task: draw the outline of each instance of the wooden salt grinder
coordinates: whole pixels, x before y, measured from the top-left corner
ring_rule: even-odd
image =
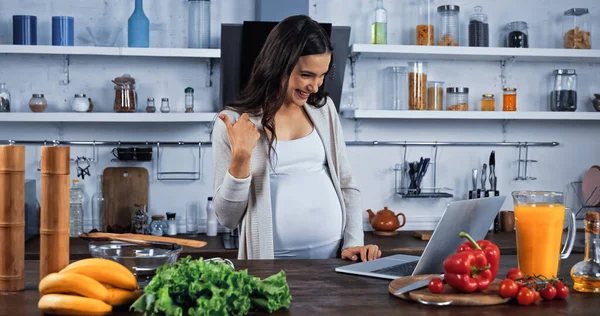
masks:
[[[56,146],[43,146],[41,152],[41,171],[40,202],[41,207],[40,214],[40,280],[49,274],[58,272],[64,268],[69,264],[69,221],[70,199],[70,147]]]
[[[0,292],[11,292],[24,290],[24,269],[25,227],[25,202],[24,198],[25,176],[25,146],[20,146],[9,145],[5,146],[0,146]]]

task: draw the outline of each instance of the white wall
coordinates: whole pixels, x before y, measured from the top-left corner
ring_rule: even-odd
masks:
[[[539,160],[538,164],[530,165],[529,172],[537,181],[515,181],[517,152],[515,148],[440,148],[438,152],[438,185],[454,188],[455,200],[466,198],[470,181],[470,170],[487,162],[491,150],[496,150],[499,191],[504,194],[517,189],[566,190],[569,182],[578,180],[600,153],[595,135],[599,130],[596,123],[530,122],[509,122],[504,131],[500,121],[470,121],[394,120],[361,122],[356,134],[354,121],[343,120],[346,140],[509,141],[558,141],[559,148],[530,148],[530,158]],[[126,72],[136,77],[142,108],[147,97],[152,96],[158,101],[163,97],[170,97],[172,111],[183,111],[183,89],[189,85],[195,88],[197,111],[212,111],[218,105],[219,65],[215,65],[212,88],[204,87],[206,68],[203,60],[181,59],[90,57],[71,56],[71,84],[61,86],[63,61],[61,56],[10,56],[0,56],[0,82],[6,82],[13,96],[15,111],[28,111],[27,103],[32,93],[45,93],[52,111],[65,107],[75,93],[87,93],[101,111],[111,111],[114,94],[110,80]],[[390,169],[402,159],[402,147],[350,147],[348,151],[355,174],[363,193],[362,208],[382,209],[384,205],[407,214],[408,224],[402,229],[432,229],[448,200],[402,200],[393,195],[394,176]],[[207,127],[199,124],[122,123],[118,124],[58,124],[42,123],[26,124],[4,123],[0,126],[0,139],[129,140],[191,141],[208,140]],[[124,27],[118,45],[126,45],[127,19],[133,9],[133,1],[110,0],[102,1],[58,1],[24,0],[19,2],[0,0],[0,44],[12,43],[11,18],[13,14],[37,14],[42,29],[49,30],[51,15],[75,15],[77,45],[87,45],[85,26],[97,24],[106,19]],[[568,5],[557,1],[525,1],[508,0],[503,2],[489,1],[454,1],[461,6],[462,34],[466,36],[466,23],[474,4],[482,4],[495,30],[503,23],[521,18],[530,23],[531,47],[550,47],[559,33],[552,31],[553,20],[569,7],[589,7],[594,17],[598,6],[595,1],[575,1]],[[597,88],[598,77],[597,66],[584,64],[515,63],[508,66],[508,84],[518,88],[519,110],[546,110],[544,99],[548,92],[547,76],[555,67],[575,67],[579,74],[579,111],[593,111],[587,99]],[[156,177],[156,162],[139,164],[149,169],[151,177],[149,210],[153,213],[180,212],[190,203],[197,203],[203,208],[207,197],[212,194],[212,152],[207,148],[202,168],[203,176],[199,182],[159,182]],[[475,107],[482,93],[501,95],[499,75],[500,65],[494,62],[445,62],[431,61],[429,78],[445,81],[449,85],[470,87],[470,104]],[[145,0],[145,10],[152,23],[151,47],[185,47],[187,26],[186,1]],[[310,13],[317,21],[352,26],[351,42],[368,43],[369,15],[376,1],[344,0],[312,0]],[[379,101],[379,92],[367,83],[378,82],[378,72],[389,65],[403,65],[404,60],[370,60],[362,58],[357,65],[357,88],[349,89],[349,67],[346,72],[343,106],[348,104],[348,92],[354,93],[354,105],[362,109],[376,109]],[[254,0],[221,0],[213,1],[212,42],[218,47],[220,24],[254,19]],[[384,1],[389,13],[389,43],[394,44],[412,44],[412,12],[406,9],[407,1]],[[182,171],[195,167],[192,148],[168,149],[163,156],[163,171]],[[104,167],[120,165],[111,161],[110,148],[101,148],[99,163],[92,166],[92,177],[84,180],[88,199],[95,192],[96,176]],[[39,147],[32,146],[27,149],[27,177],[38,179]],[[432,155],[431,148],[408,148],[408,159]],[[91,155],[90,147],[72,147],[72,156]],[[39,44],[50,44],[50,33],[39,32]],[[491,32],[491,43],[498,43],[498,36]],[[507,198],[504,208],[511,209],[511,200]]]

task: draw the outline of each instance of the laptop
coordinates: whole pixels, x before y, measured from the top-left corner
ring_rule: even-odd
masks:
[[[421,256],[416,256],[400,254],[383,257],[375,260],[351,264],[335,268],[335,272],[387,279],[394,279],[405,276],[424,274],[443,274],[443,261],[450,255],[456,252],[459,245],[467,240],[459,236],[459,232],[466,232],[476,240],[484,239],[496,216],[499,212],[505,200],[505,196],[492,197],[452,202],[448,204]]]

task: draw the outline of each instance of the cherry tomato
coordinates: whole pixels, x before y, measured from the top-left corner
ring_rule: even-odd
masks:
[[[439,278],[432,278],[428,284],[428,289],[429,287],[430,292],[437,294],[441,293],[443,291],[444,285],[443,281]]]
[[[518,304],[525,306],[530,305],[534,300],[534,295],[533,291],[528,288],[524,287],[519,290],[519,291],[516,297],[517,299]]]
[[[511,279],[513,280],[520,279],[524,278],[524,276],[520,269],[516,268],[512,268],[514,269],[510,269],[507,274],[507,279]]]
[[[510,279],[505,279],[500,283],[499,290],[499,295],[505,298],[511,298],[516,296],[519,290],[519,287],[516,282]]]
[[[540,293],[541,297],[545,300],[550,301],[548,300],[553,300],[556,296],[557,295],[557,291],[555,287],[550,283],[547,283],[543,290]]]
[[[540,292],[539,292],[534,289],[532,289],[532,291],[534,295],[534,300],[533,302],[535,303],[539,301],[540,299]]]
[[[564,287],[565,286],[563,282],[561,281],[557,281],[555,285],[555,286],[557,289],[561,287]]]
[[[557,293],[555,297],[557,299],[564,299],[568,296],[569,292],[569,288],[563,284],[561,287],[558,287],[557,285],[556,289]],[[557,284],[558,286],[558,283]]]

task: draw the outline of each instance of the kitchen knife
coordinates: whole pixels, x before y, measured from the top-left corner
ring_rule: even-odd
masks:
[[[475,199],[477,194],[477,175],[478,169],[472,169],[472,178],[473,190],[469,192],[469,199]]]
[[[497,191],[497,179],[495,171],[495,151],[492,151],[490,155],[489,161],[490,165],[490,179],[489,179],[491,187],[491,191],[490,195],[493,196],[499,196],[499,191]],[[498,213],[495,218],[494,220],[493,229],[494,233],[496,233],[500,231],[500,214]]]
[[[487,173],[487,164],[484,163],[482,168],[481,181],[482,189],[481,187],[481,192],[483,192],[484,196],[485,197],[489,197],[489,192],[486,191],[486,186],[485,188],[486,183]]]
[[[420,194],[421,190],[421,183],[426,173],[430,162],[430,158],[425,158],[423,161],[422,167],[420,169],[419,175],[417,178],[417,185],[416,183],[417,194]]]
[[[439,278],[443,280],[444,279],[444,275],[443,274],[439,276],[429,277],[420,281],[416,282],[412,284],[399,289],[393,294],[397,295],[400,295],[418,289],[428,286],[429,281],[434,278]]]

